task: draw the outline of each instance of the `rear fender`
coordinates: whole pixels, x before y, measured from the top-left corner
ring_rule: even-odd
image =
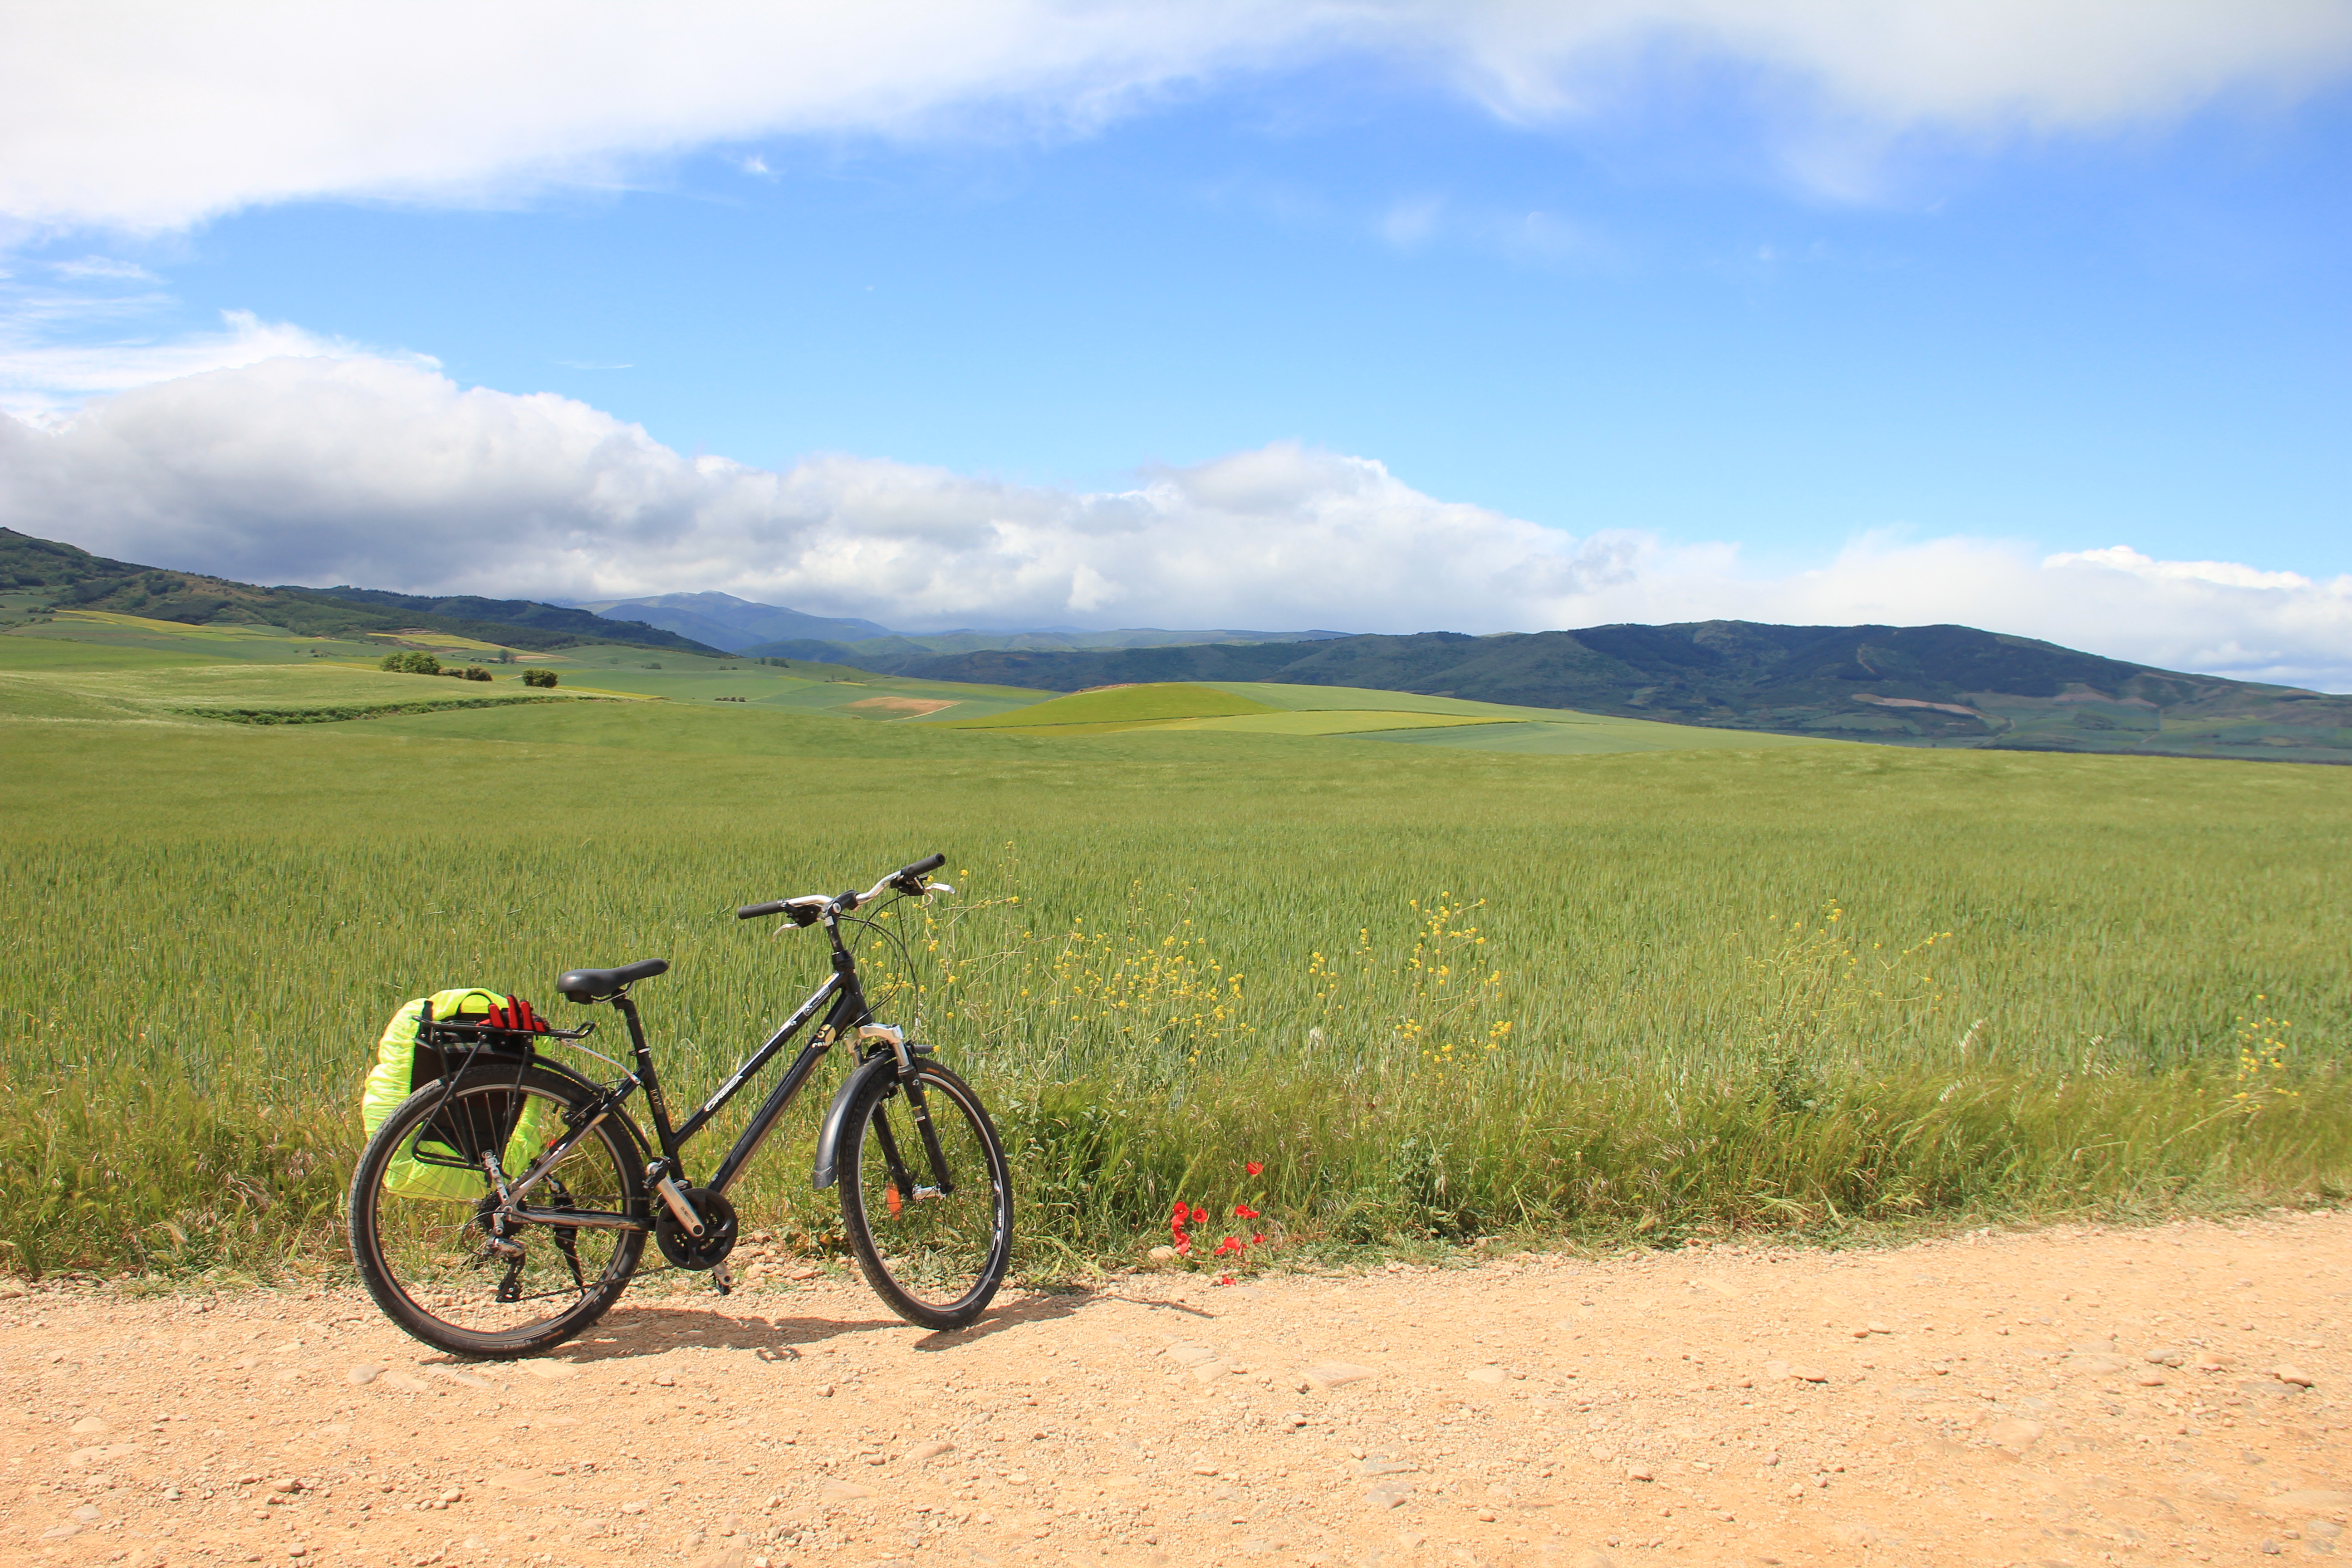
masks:
[[[873,1079],[894,1073],[898,1064],[895,1056],[886,1050],[868,1058],[844,1080],[830,1104],[819,1133],[814,1163],[813,1184],[818,1191],[835,1185],[841,1139],[850,1107]]]

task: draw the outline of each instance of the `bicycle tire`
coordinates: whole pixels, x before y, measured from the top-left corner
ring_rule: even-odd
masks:
[[[518,1176],[551,1141],[596,1102],[592,1090],[562,1074],[533,1067],[469,1072],[454,1086],[431,1083],[402,1103],[370,1139],[353,1173],[349,1210],[352,1255],[362,1282],[381,1310],[411,1336],[462,1359],[508,1359],[545,1351],[581,1332],[603,1316],[623,1293],[642,1255],[646,1230],[524,1226],[506,1238],[520,1250],[520,1258],[497,1255],[486,1220],[496,1201],[487,1172],[466,1170],[457,1146],[492,1138],[505,1142],[504,1169]],[[640,1142],[624,1118],[608,1115],[554,1167],[530,1196],[543,1205],[605,1211],[641,1224],[648,1218]]]
[[[937,1174],[912,1114],[892,1119],[889,1109],[907,1100],[906,1088],[894,1074],[877,1074],[845,1115],[839,1183],[845,1229],[868,1283],[900,1317],[936,1331],[962,1329],[978,1319],[1002,1283],[1010,1263],[1013,1219],[1012,1176],[999,1137],[975,1091],[959,1077],[935,1062],[921,1061],[915,1072],[949,1169],[950,1193],[923,1186],[919,1177]],[[894,1141],[917,1191],[903,1194],[891,1172],[887,1146]]]

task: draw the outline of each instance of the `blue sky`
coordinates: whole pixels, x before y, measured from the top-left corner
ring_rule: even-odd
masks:
[[[120,101],[162,71],[229,103],[242,66],[100,61],[82,94],[0,123],[0,143],[87,146],[72,184],[0,185],[14,220],[0,291],[0,395],[18,416],[0,450],[0,521],[144,559],[272,578],[569,595],[709,587],[898,624],[1265,624],[1496,630],[1623,618],[1962,619],[2177,665],[2352,683],[2352,29],[2305,5],[2251,5],[2239,29],[2150,56],[2128,8],[1978,6],[1983,47],[1937,47],[1899,69],[1846,50],[1835,0],[1790,0],[1778,42],[1658,22],[1628,0],[1615,32],[1554,37],[1502,5],[1497,35],[1287,39],[1249,5],[1227,7],[1223,33],[1074,57],[1044,83],[987,63],[994,48],[1085,13],[1171,16],[1162,6],[899,7],[959,19],[968,54],[884,107],[815,87],[693,133],[575,105],[483,110],[532,60],[490,57],[446,91],[488,124],[476,153],[446,137],[390,172],[361,154],[286,164],[223,110],[215,188],[146,173],[205,117],[123,134]],[[290,97],[282,134],[371,148],[366,85]],[[830,42],[891,85],[903,36]],[[741,46],[794,44],[790,17]]]

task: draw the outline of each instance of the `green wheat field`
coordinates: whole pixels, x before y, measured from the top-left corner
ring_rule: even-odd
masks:
[[[338,1269],[341,1191],[360,1141],[357,1093],[383,1021],[404,999],[457,983],[522,993],[563,1024],[586,1016],[551,994],[560,969],[663,956],[674,971],[638,990],[675,1101],[698,1100],[824,972],[820,938],[730,917],[737,902],[848,887],[937,847],[958,895],[896,914],[864,944],[889,1006],[983,1089],[1015,1152],[1024,1273],[1055,1279],[1141,1261],[1180,1201],[1210,1209],[1192,1258],[1231,1268],[1495,1237],[1666,1244],[1695,1236],[1864,1237],[1890,1227],[2332,1202],[2352,1178],[2352,962],[2339,910],[2352,864],[2352,772],[2328,767],[1883,748],[1706,733],[1391,694],[1143,688],[1071,698],[798,670],[583,649],[555,694],[380,673],[359,649],[207,644],[126,623],[0,637],[0,1272],[231,1277]],[[820,1254],[837,1245],[833,1198],[809,1190],[807,1144],[836,1072],[828,1068],[736,1194],[749,1221]]]

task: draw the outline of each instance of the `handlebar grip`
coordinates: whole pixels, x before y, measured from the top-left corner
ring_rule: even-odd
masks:
[[[922,875],[943,867],[946,858],[943,853],[935,853],[902,868],[894,876],[900,878]]]
[[[782,912],[787,909],[787,901],[780,900],[738,907],[736,913],[738,920],[748,920]]]

